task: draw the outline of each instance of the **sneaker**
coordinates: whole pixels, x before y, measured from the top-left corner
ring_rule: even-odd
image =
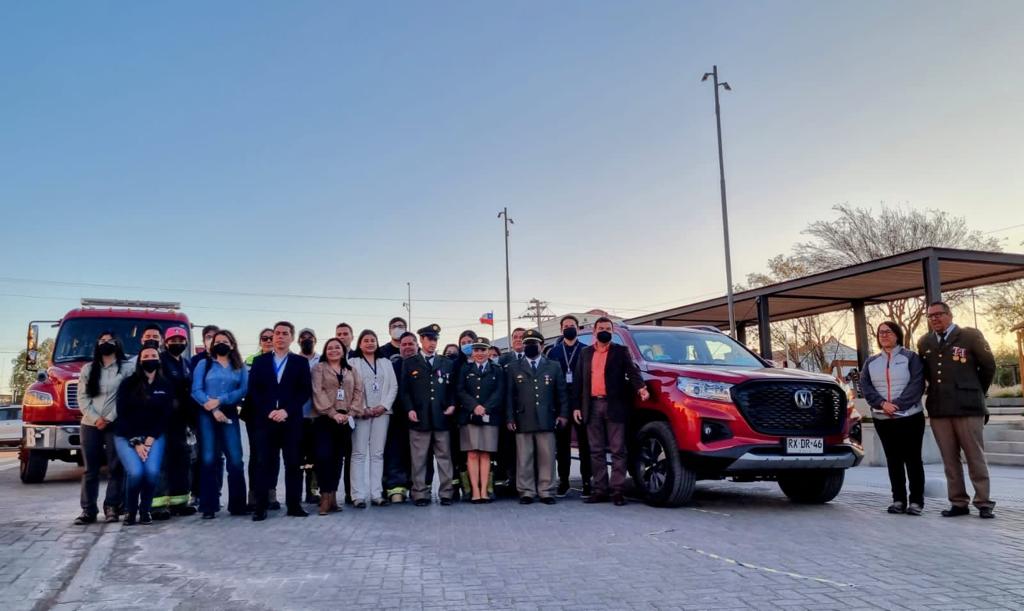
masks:
[[[910,503],[907,508],[906,513],[907,515],[916,516],[921,516],[923,511],[923,505],[916,503]]]
[[[143,525],[150,525],[153,521],[151,513],[147,511],[139,511],[139,523]]]
[[[954,505],[949,508],[941,512],[942,517],[956,517],[966,515],[968,515],[970,512],[969,508],[965,506],[958,506]]]
[[[125,517],[122,523],[126,526],[133,526],[137,524],[136,514],[130,511]]]
[[[364,509],[367,507],[367,503],[363,500],[359,499],[361,500],[355,500],[353,503],[353,507],[356,509]]]
[[[983,519],[995,519],[994,511],[992,507],[983,507],[979,509],[979,517]]]
[[[566,496],[570,490],[570,486],[568,481],[561,481],[558,486],[556,493],[556,497],[562,498]]]
[[[887,513],[892,514],[902,514],[906,512],[906,507],[905,503],[896,501],[892,503],[887,509]]]
[[[74,521],[74,525],[85,525],[90,524],[96,522],[97,518],[96,514],[92,514],[87,512],[82,512]]]
[[[114,508],[106,507],[104,509],[104,523],[113,523],[119,521],[119,515]]]

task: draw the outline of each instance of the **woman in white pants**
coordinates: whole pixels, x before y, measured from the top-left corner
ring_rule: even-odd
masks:
[[[378,338],[372,330],[364,330],[359,334],[356,346],[358,355],[349,362],[363,381],[363,390],[365,398],[365,409],[362,415],[357,417],[356,426],[352,436],[352,497],[354,508],[365,508],[369,498],[374,506],[386,505],[382,490],[383,470],[383,457],[392,405],[397,395],[398,385],[392,363],[379,352]]]

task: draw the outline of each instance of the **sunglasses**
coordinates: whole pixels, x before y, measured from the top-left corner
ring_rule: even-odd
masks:
[[[268,342],[272,341],[273,337],[271,336],[262,336],[259,338],[261,342]]]

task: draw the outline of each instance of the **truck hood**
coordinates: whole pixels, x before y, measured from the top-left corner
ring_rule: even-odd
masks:
[[[52,365],[48,368],[47,373],[51,380],[57,381],[62,384],[68,381],[78,380],[81,370],[88,361],[72,361]]]
[[[735,367],[701,366],[677,365],[661,363],[648,363],[648,369],[650,373],[672,376],[685,376],[704,380],[736,384],[752,380],[770,380],[800,382],[830,382],[835,383],[835,379],[827,374],[809,372],[797,369],[781,368],[757,368]]]

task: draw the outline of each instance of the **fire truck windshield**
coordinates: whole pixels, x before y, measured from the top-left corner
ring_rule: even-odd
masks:
[[[127,355],[136,355],[140,348],[140,338],[145,327],[154,322],[164,331],[171,326],[177,326],[187,329],[184,324],[171,321],[155,321],[148,319],[109,318],[75,318],[65,320],[61,325],[56,340],[53,363],[92,360],[97,337],[104,332],[112,332],[121,342]]]

